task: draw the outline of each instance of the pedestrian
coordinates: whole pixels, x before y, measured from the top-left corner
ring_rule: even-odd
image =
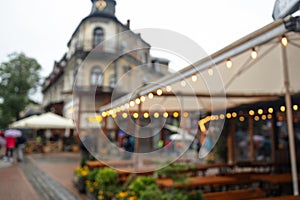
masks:
[[[18,162],[22,162],[23,160],[23,153],[25,146],[26,141],[27,143],[27,138],[25,136],[21,135],[19,138],[18,136],[16,140],[17,154],[17,160]]]
[[[4,160],[5,161],[13,162],[14,161],[13,154],[15,146],[16,140],[16,138],[11,136],[7,136],[5,137],[6,143],[6,151],[5,155]]]
[[[6,142],[3,131],[1,129],[0,131],[0,159],[2,157],[2,153],[1,150],[5,148],[6,144]]]

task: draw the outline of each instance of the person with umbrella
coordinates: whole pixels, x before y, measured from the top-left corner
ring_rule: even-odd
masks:
[[[5,130],[4,135],[5,135],[6,143],[6,150],[5,157],[2,159],[5,161],[13,162],[14,161],[13,156],[13,152],[15,147],[16,141],[16,137],[18,137],[22,135],[21,131],[14,129],[7,129],[9,130]]]

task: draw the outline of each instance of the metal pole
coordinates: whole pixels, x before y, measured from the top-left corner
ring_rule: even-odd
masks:
[[[141,118],[142,110],[141,112],[142,108],[142,101],[138,106],[138,117],[136,122],[135,135],[135,149],[134,153],[135,151],[134,158],[134,172],[137,173],[138,173],[139,159],[139,150],[140,152],[139,146],[140,148],[139,134],[141,122]]]
[[[297,165],[296,160],[295,144],[294,137],[293,123],[292,108],[290,92],[290,84],[288,71],[288,67],[287,56],[286,47],[282,46],[282,55],[284,71],[284,75],[285,93],[285,99],[287,116],[288,130],[289,142],[290,154],[290,158],[292,174],[293,186],[294,196],[296,196],[299,194],[298,187]]]

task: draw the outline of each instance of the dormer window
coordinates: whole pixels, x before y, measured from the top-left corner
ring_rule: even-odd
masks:
[[[100,67],[93,67],[91,71],[90,82],[91,85],[94,86],[101,86],[102,84],[103,79],[102,70]]]
[[[104,32],[102,28],[97,28],[94,30],[93,41],[93,47],[95,47],[102,42],[103,42],[104,38]]]

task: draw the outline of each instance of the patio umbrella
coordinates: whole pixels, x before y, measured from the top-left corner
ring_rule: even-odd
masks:
[[[23,133],[19,130],[15,129],[9,129],[5,131],[4,134],[5,137],[20,137],[22,134]]]

